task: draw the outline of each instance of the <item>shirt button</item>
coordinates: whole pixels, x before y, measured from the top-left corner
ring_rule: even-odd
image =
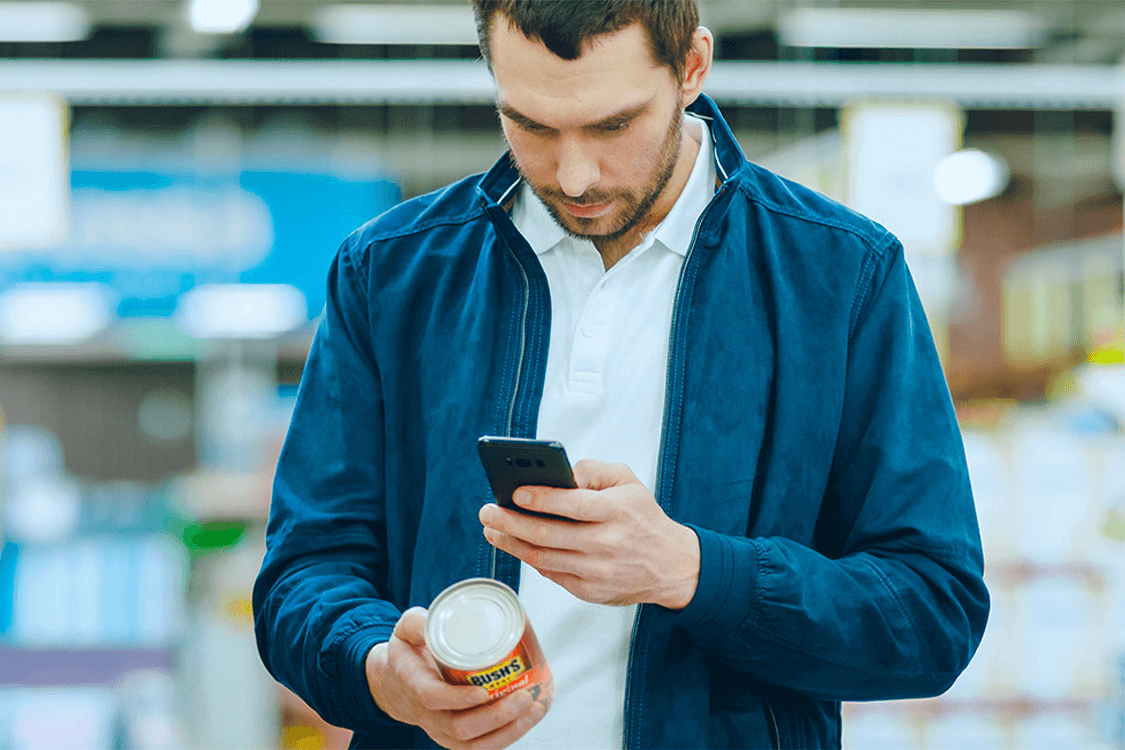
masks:
[[[593,337],[595,333],[595,325],[591,323],[588,323],[582,326],[582,332],[583,336],[588,337]]]

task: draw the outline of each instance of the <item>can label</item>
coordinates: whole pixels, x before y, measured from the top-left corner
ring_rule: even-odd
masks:
[[[530,625],[525,619],[523,635],[512,651],[500,662],[478,670],[460,670],[438,663],[444,678],[448,683],[480,686],[488,690],[490,700],[496,700],[519,689],[528,689],[534,700],[543,704],[545,708],[549,707],[554,695],[554,685],[553,676]]]

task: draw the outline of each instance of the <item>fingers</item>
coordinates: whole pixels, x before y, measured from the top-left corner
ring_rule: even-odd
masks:
[[[486,526],[484,533],[486,540],[495,547],[512,555],[531,566],[542,572],[551,571],[574,571],[581,562],[582,555],[570,550],[561,550],[524,541],[514,536]]]
[[[522,509],[559,516],[563,520],[547,519],[537,519],[565,524],[561,528],[565,533],[573,528],[573,522],[593,522],[605,520],[611,516],[612,508],[607,506],[596,491],[587,489],[564,489],[535,486],[525,486],[517,489],[513,494],[513,501]],[[567,522],[571,522],[571,526],[566,526]]]
[[[488,699],[487,689],[475,686],[457,686],[446,683],[425,646],[424,631],[426,609],[415,607],[404,613],[396,624],[387,652],[388,664],[398,681],[405,686],[416,702],[427,711],[441,711],[462,710],[480,705]]]
[[[544,705],[534,702],[528,690],[520,690],[493,703],[466,711],[445,713],[435,717],[434,724],[427,730],[436,741],[452,748],[479,748],[504,747],[518,739],[540,720],[545,713]]]
[[[570,521],[538,517],[515,511],[501,508],[494,504],[485,504],[478,513],[479,519],[487,531],[489,529],[516,537],[537,546],[558,549],[576,549],[581,547],[585,530],[581,524]],[[522,489],[515,494],[521,494]]]

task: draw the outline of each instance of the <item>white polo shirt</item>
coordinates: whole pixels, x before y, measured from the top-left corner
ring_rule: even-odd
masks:
[[[710,133],[701,119],[687,114],[684,127],[703,141],[687,184],[668,215],[632,251],[607,271],[593,243],[567,236],[526,184],[521,187],[512,210],[512,221],[529,242],[546,272],[551,294],[551,335],[543,396],[538,417],[537,436],[562,441],[572,462],[587,458],[627,464],[645,486],[654,491],[661,437],[672,309],[682,263],[694,235],[696,223],[715,192],[716,172]],[[519,593],[556,679],[556,698],[546,717],[512,748],[618,749],[623,745],[624,699],[631,633],[637,606],[614,607],[585,603],[522,563]]]

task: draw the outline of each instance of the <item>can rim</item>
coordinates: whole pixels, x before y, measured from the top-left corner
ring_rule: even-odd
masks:
[[[434,600],[427,613],[425,629],[426,641],[431,652],[439,662],[450,668],[465,670],[486,668],[502,661],[520,641],[525,630],[526,615],[515,591],[502,582],[487,578],[474,578],[461,581],[445,589]],[[467,655],[453,647],[448,640],[447,627],[454,604],[467,601],[466,597],[489,601],[497,605],[503,618],[501,636],[495,644],[481,652]]]

